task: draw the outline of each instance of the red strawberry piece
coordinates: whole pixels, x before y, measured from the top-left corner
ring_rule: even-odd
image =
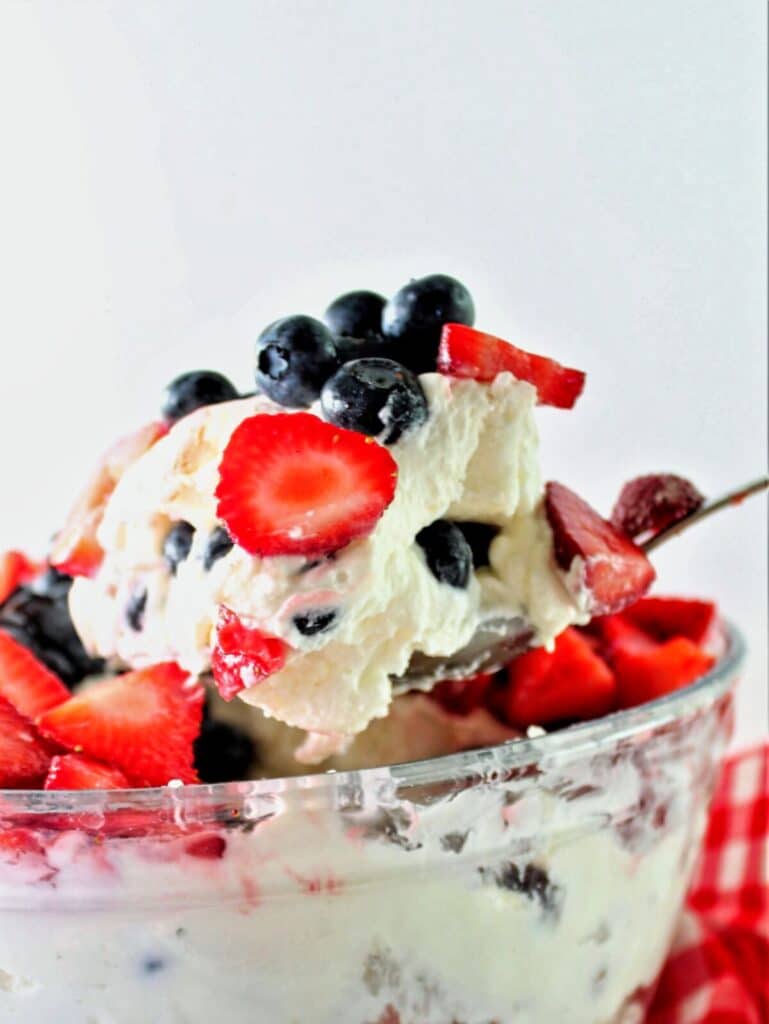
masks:
[[[168,431],[168,425],[162,422],[153,422],[115,443],[102,457],[93,475],[73,506],[63,527],[55,538],[49,559],[50,563],[64,573],[75,576],[92,576],[98,569],[104,555],[96,535],[109,499],[123,473],[161,437]]]
[[[310,413],[260,414],[242,421],[232,435],[221,460],[217,491],[218,511],[234,541],[253,555],[320,555],[339,548],[356,538],[370,533],[394,497],[398,467],[389,451],[369,437],[326,423]]]
[[[120,770],[79,754],[56,755],[51,762],[43,788],[47,790],[55,790],[114,789],[131,788],[131,783]]]
[[[704,497],[691,482],[682,477],[671,474],[652,474],[635,478],[624,485],[612,511],[611,520],[614,527],[634,540],[651,537],[699,509],[704,502]]]
[[[198,735],[202,714],[203,690],[174,662],[166,662],[100,681],[40,716],[36,722],[41,732],[67,749],[119,768],[133,784],[159,787],[172,779],[180,779],[184,782],[197,782],[193,764],[193,742]]]
[[[29,721],[23,717],[4,699],[0,697],[0,788],[39,788],[45,778],[52,755],[52,750]]]
[[[482,673],[464,680],[445,680],[436,684],[429,694],[435,699],[448,711],[463,716],[467,715],[477,708],[484,705],[485,698],[494,678],[493,673]]]
[[[613,663],[614,654],[618,651],[627,651],[633,653],[641,653],[655,649],[657,644],[647,633],[626,618],[624,613],[593,618],[590,624],[590,631],[599,641],[598,652],[609,664]]]
[[[24,717],[33,720],[45,711],[69,699],[70,692],[60,679],[52,672],[26,648],[5,631],[0,628],[0,695],[6,700]]]
[[[23,857],[32,855],[38,857],[44,856],[44,848],[33,832],[22,828],[13,828],[0,831],[0,860],[16,863]]]
[[[452,376],[490,382],[501,372],[508,371],[519,380],[528,382],[536,388],[539,404],[568,409],[573,407],[584,387],[585,375],[582,371],[565,367],[549,358],[527,352],[502,339],[461,324],[450,323],[443,327],[437,365],[439,372]]]
[[[592,719],[610,712],[616,704],[616,683],[613,673],[603,660],[594,653],[588,640],[573,628],[568,628],[556,639],[554,651],[550,652],[540,648],[527,652],[514,659],[508,666],[508,689],[506,705],[506,715],[511,724],[524,728],[530,725],[546,725],[566,721]]]
[[[224,606],[220,606],[214,647],[211,658],[214,681],[221,696],[227,701],[231,700],[242,690],[257,684],[283,667],[289,647],[283,640],[265,633],[244,623],[233,611]]]
[[[682,635],[697,644],[702,644],[707,638],[716,620],[717,611],[714,603],[707,601],[691,599],[658,597],[647,597],[628,607],[623,614],[627,620],[657,640],[662,642]]]
[[[217,860],[222,858],[227,847],[226,839],[221,835],[213,833],[207,833],[192,838],[186,841],[184,845],[185,852],[190,856],[201,859]]]
[[[702,651],[690,640],[684,637],[676,637],[646,652],[630,651],[616,651],[613,662],[617,680],[620,707],[633,707],[658,698],[686,686],[707,672],[716,659]]]
[[[42,566],[33,562],[24,554],[17,550],[10,550],[0,554],[0,605],[21,585],[34,578],[41,570]]]
[[[582,560],[578,578],[570,578],[568,584],[577,600],[587,599],[587,610],[593,614],[602,615],[619,611],[642,596],[655,578],[655,571],[643,550],[595,512],[583,499],[561,484],[549,481],[545,490],[545,509],[548,521],[553,532],[556,562],[565,572],[569,572],[576,557]]]

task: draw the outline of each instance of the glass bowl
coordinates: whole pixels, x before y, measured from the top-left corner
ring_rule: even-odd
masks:
[[[693,868],[722,754],[730,733],[732,693],[744,651],[739,631],[725,626],[723,652],[713,670],[694,685],[651,704],[537,738],[400,766],[275,780],[130,791],[62,793],[3,791],[0,795],[0,1019],[25,1024],[252,1024],[602,1024],[639,1019],[655,984]]]

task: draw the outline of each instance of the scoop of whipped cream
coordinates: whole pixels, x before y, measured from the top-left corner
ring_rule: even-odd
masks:
[[[287,411],[261,395],[206,407],[184,418],[125,472],[110,498],[97,536],[106,554],[95,577],[76,579],[69,598],[73,619],[84,642],[95,654],[137,666],[172,658],[193,673],[209,669],[219,606],[224,605],[262,631],[283,639],[291,649],[283,669],[239,695],[268,715],[314,734],[304,748],[306,760],[318,761],[343,748],[375,718],[387,715],[392,695],[391,679],[405,670],[414,652],[447,657],[461,649],[487,619],[521,617],[530,627],[536,644],[547,645],[568,625],[586,618],[556,569],[551,532],[542,510],[533,387],[504,372],[489,384],[426,373],[419,378],[430,406],[427,420],[389,448],[399,467],[395,497],[371,533],[321,560],[295,556],[254,557],[236,545],[211,564],[206,554],[218,521],[215,493],[221,456],[233,431],[247,416]],[[467,587],[459,588],[435,579],[415,538],[418,532],[436,520],[481,521],[500,527],[489,551],[490,565],[472,573]],[[189,555],[171,571],[163,558],[162,545],[172,526],[181,520],[195,528]],[[324,616],[328,627],[307,637],[296,625],[305,616]]]

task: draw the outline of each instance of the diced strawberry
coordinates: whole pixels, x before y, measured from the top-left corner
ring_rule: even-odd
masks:
[[[647,597],[628,607],[623,614],[627,620],[659,641],[665,641],[681,635],[698,644],[702,644],[707,638],[716,620],[717,610],[714,603],[702,600],[660,597]]]
[[[22,857],[31,856],[40,857],[44,856],[44,848],[33,832],[23,828],[13,828],[0,830],[0,860],[14,863],[19,861]]]
[[[212,672],[217,689],[225,701],[231,700],[242,690],[257,684],[283,667],[289,647],[284,641],[247,625],[229,608],[220,605],[214,647],[211,658]]]
[[[461,324],[449,323],[443,327],[437,365],[439,372],[456,377],[487,381],[492,381],[500,372],[507,371],[519,380],[528,382],[536,388],[539,404],[568,409],[573,407],[584,387],[585,375],[582,371],[565,367],[549,358],[527,352],[502,339]]]
[[[193,742],[199,731],[202,714],[203,690],[174,662],[165,662],[101,681],[40,716],[37,721],[40,731],[66,748],[119,768],[135,785],[160,786],[174,778],[188,783],[198,781],[193,765]]]
[[[398,467],[389,451],[370,437],[326,423],[310,413],[256,415],[243,421],[235,430],[221,459],[217,491],[218,511],[234,540],[252,555],[319,555],[338,549],[357,537],[369,534],[394,497]]]
[[[0,697],[0,788],[39,788],[45,778],[52,755],[52,750],[29,721],[22,717],[5,699]]]
[[[70,693],[62,681],[29,651],[26,647],[19,643],[8,633],[0,628],[0,695],[6,700],[24,717],[33,720],[45,711],[69,699]]]
[[[641,653],[655,649],[657,644],[647,633],[632,622],[625,618],[625,612],[612,615],[597,617],[590,622],[590,632],[599,640],[599,648],[598,652],[609,664],[613,663],[614,654],[618,651],[628,651],[632,653]]]
[[[436,684],[430,692],[431,696],[439,702],[447,711],[460,715],[465,716],[484,704],[485,697],[494,679],[494,673],[482,673],[467,679],[461,680],[445,680]]]
[[[619,704],[624,708],[636,706],[658,698],[688,685],[708,671],[716,659],[699,649],[696,644],[684,637],[676,637],[646,652],[617,651],[613,660],[617,681]]]
[[[9,596],[22,584],[34,578],[40,571],[42,566],[32,561],[23,553],[17,550],[8,550],[0,555],[0,604],[6,601]]]
[[[568,573],[576,557],[582,560],[578,578],[571,577],[568,582],[576,599],[587,599],[587,610],[597,616],[619,611],[639,598],[647,591],[655,577],[655,571],[643,550],[601,517],[581,498],[563,485],[550,481],[545,488],[545,510],[554,538],[555,557],[559,566]]]
[[[168,425],[160,421],[149,424],[115,443],[101,458],[95,471],[84,490],[77,499],[63,527],[55,538],[49,559],[50,563],[62,572],[75,576],[92,576],[97,570],[103,558],[103,551],[97,539],[97,531],[102,519],[107,502],[123,473],[161,437],[168,431]]]
[[[595,654],[586,638],[574,629],[568,627],[556,640],[553,653],[540,648],[527,652],[514,659],[507,668],[509,684],[506,705],[506,715],[511,724],[524,728],[534,724],[544,726],[558,722],[596,718],[609,712],[614,708],[616,700],[616,685],[613,673],[603,660]]]
[[[43,788],[47,790],[55,790],[114,789],[131,788],[131,783],[120,770],[79,754],[56,755],[51,762]]]
[[[184,844],[184,849],[187,855],[200,859],[209,860],[218,860],[223,857],[227,846],[226,838],[216,833],[204,833],[187,840]]]
[[[612,511],[611,521],[615,528],[633,539],[652,536],[700,508],[705,498],[689,480],[673,474],[652,474],[635,478],[624,485]]]

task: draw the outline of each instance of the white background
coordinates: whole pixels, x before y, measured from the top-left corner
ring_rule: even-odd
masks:
[[[544,473],[569,483],[606,512],[626,477],[658,469],[684,472],[710,494],[763,472],[766,462],[766,23],[764,0],[445,0],[314,2],[307,0],[130,0],[0,0],[0,283],[1,542],[38,546],[56,528],[91,459],[115,433],[155,416],[163,384],[180,370],[211,366],[229,373],[245,390],[251,383],[253,337],[278,314],[320,311],[335,294],[357,286],[392,291],[411,276],[442,270],[463,278],[474,292],[480,326],[589,371],[588,389],[575,412],[541,411]],[[767,731],[766,502],[760,498],[681,540],[655,558],[662,591],[713,595],[744,630],[752,647],[740,704],[739,739],[746,742]]]

